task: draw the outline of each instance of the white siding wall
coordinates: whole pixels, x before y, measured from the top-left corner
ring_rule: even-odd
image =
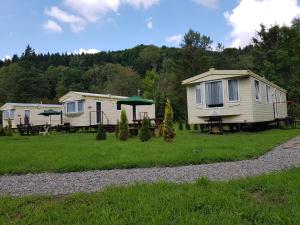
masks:
[[[14,110],[14,117],[11,121],[12,123],[12,127],[14,128],[18,127],[16,126],[21,123],[24,124],[25,112],[25,110],[30,110],[30,124],[33,125],[41,125],[50,124],[50,117],[46,117],[38,114],[44,111],[45,110],[54,109],[52,110],[60,111],[63,109],[61,108],[50,108],[38,107],[40,108],[32,107],[16,107],[12,110]],[[54,126],[59,125],[60,123],[60,115],[54,115],[52,116],[51,117],[51,125]],[[7,122],[8,120],[3,119],[3,126],[7,126]]]
[[[273,102],[284,102],[282,103],[278,103],[277,106],[278,114],[278,118],[285,118],[287,115],[286,93],[283,92],[273,87],[271,87],[272,93],[272,102],[268,102],[267,100],[266,83],[260,81],[261,99],[260,101],[257,101],[255,95],[255,78],[251,77],[251,81],[253,108],[253,112],[254,122],[257,122],[270,121],[274,120],[274,113]],[[281,94],[281,100],[280,97],[280,92]],[[275,97],[275,92],[277,96]]]
[[[64,114],[64,120],[63,118],[64,123],[70,123],[71,126],[84,126],[95,125],[97,124],[96,115],[96,103],[101,101],[101,109],[105,114],[103,121],[104,124],[116,124],[118,119],[119,119],[121,114],[121,110],[117,110],[117,99],[102,98],[98,98],[86,97],[84,99],[84,112],[80,113],[70,114]],[[148,106],[136,106],[136,118],[139,119],[140,117],[140,112],[147,112],[150,118],[155,118],[155,104]],[[122,106],[126,111],[129,122],[130,124],[133,118],[132,111],[132,106],[122,105]],[[73,97],[75,98],[69,97],[66,101],[78,100],[78,97]],[[64,103],[64,108],[66,108],[66,103]]]
[[[199,106],[196,105],[195,96],[195,86],[198,84],[187,86],[187,95],[188,113],[188,117],[189,123],[194,124],[200,124],[205,123],[209,116],[216,115],[223,116],[223,123],[234,123],[253,122],[252,105],[251,91],[251,87],[249,78],[238,78],[239,84],[239,90],[240,100],[237,102],[228,102],[228,79],[222,79],[223,85],[224,107],[220,108],[206,108],[205,99],[205,82],[200,82],[201,86],[202,104]],[[235,79],[234,77],[229,79]]]

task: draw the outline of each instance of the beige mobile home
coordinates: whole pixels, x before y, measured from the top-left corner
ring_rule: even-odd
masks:
[[[182,81],[182,84],[186,86],[187,96],[188,122],[192,124],[206,124],[211,117],[220,117],[223,123],[249,123],[270,122],[276,119],[283,119],[287,117],[287,107],[286,90],[278,86],[264,78],[248,70],[220,70],[210,69],[209,71]]]
[[[129,123],[132,123],[133,115],[133,111],[132,106],[124,105],[118,105],[117,101],[128,97],[111,95],[89,93],[77,92],[72,91],[64,95],[58,100],[63,104],[64,112],[64,118],[63,116],[64,123],[70,123],[70,126],[76,127],[80,127],[93,126],[101,123],[105,124],[116,125],[117,121],[120,118],[121,110],[123,107],[126,111]],[[147,106],[136,106],[136,118],[139,119],[146,115],[150,118],[155,118],[155,104]]]
[[[12,124],[12,128],[16,128],[18,124],[29,124],[34,126],[39,125],[41,125],[50,124],[50,117],[46,117],[42,115],[37,115],[40,113],[51,109],[57,111],[61,111],[62,109],[62,105],[46,104],[41,104],[21,103],[5,103],[0,109],[1,112],[2,110],[2,117],[3,121],[2,122],[3,126],[7,126],[8,119],[11,119]],[[56,126],[60,124],[61,120],[60,115],[55,115],[51,116],[51,123],[52,126]]]

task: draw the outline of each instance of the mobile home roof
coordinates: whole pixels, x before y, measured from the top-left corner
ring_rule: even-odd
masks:
[[[239,76],[250,76],[265,83],[278,89],[286,93],[287,91],[284,89],[273,83],[265,78],[260,76],[249,70],[216,70],[212,68],[208,71],[204,73],[200,74],[184,80],[182,82],[183,85],[187,85],[195,83],[197,83],[197,81],[208,76],[213,75],[218,75],[222,76],[223,75],[225,76],[232,75],[236,77]]]
[[[33,107],[40,108],[61,108],[62,106],[63,105],[53,104],[48,104],[32,103],[5,103],[0,109],[1,110],[5,109],[3,108],[8,108],[8,107],[12,108],[19,107],[26,107],[35,108]]]
[[[84,92],[80,92],[70,91],[59,99],[60,102],[64,102],[66,98],[70,95],[74,94],[85,97],[89,97],[102,98],[118,99],[117,100],[128,98],[125,96],[121,96],[106,94],[89,93]]]

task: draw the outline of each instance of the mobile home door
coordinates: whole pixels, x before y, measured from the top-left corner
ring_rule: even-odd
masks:
[[[30,110],[25,110],[24,123],[25,125],[29,125],[30,123]]]
[[[100,124],[101,122],[101,113],[102,107],[101,106],[101,102],[97,102],[96,105],[96,120],[97,124]]]

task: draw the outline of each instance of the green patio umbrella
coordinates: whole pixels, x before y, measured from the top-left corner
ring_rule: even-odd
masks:
[[[50,126],[51,124],[51,116],[54,115],[61,115],[61,124],[62,122],[62,111],[56,111],[51,109],[49,110],[45,110],[37,115],[49,116],[50,118]]]
[[[151,105],[155,103],[151,100],[143,98],[139,96],[133,96],[117,101],[117,104],[130,105],[133,107],[133,120],[136,120],[136,106],[139,105]]]

